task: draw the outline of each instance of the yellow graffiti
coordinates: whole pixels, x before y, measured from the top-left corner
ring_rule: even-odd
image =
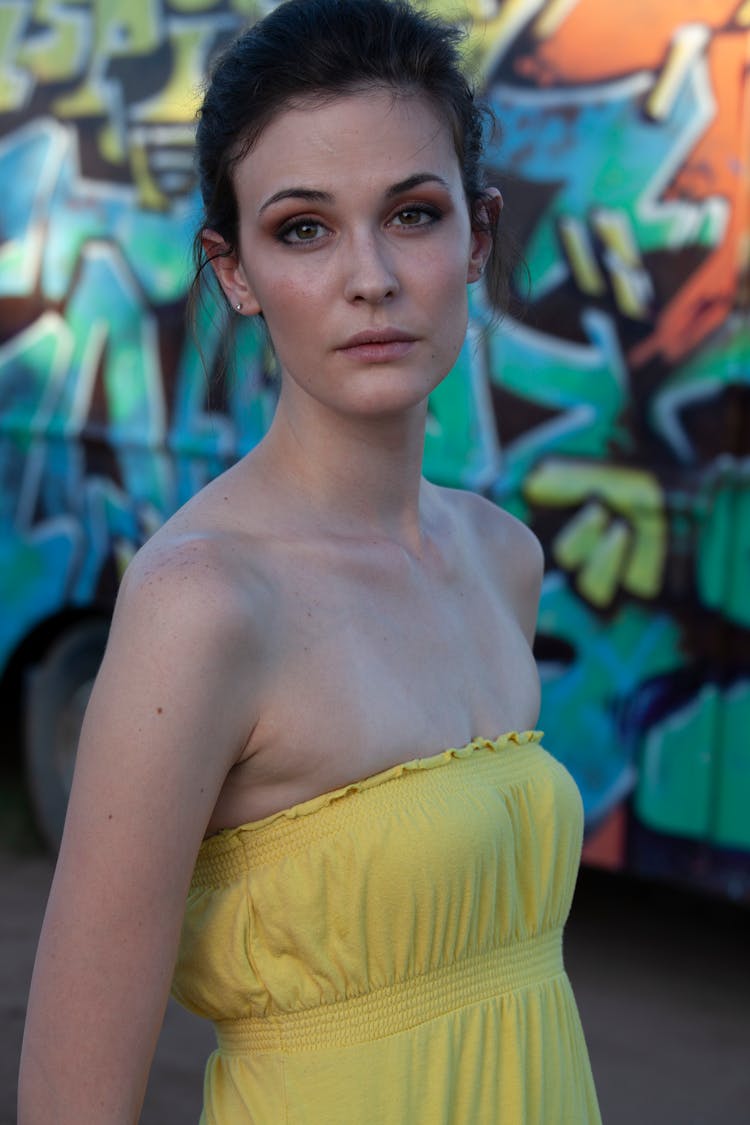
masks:
[[[632,319],[646,320],[650,318],[651,282],[640,256],[627,212],[600,208],[591,215],[591,226],[602,248],[602,257],[612,289],[612,294],[619,311]],[[561,216],[558,225],[558,235],[574,280],[581,291],[589,296],[600,297],[606,292],[606,282],[601,270],[586,225],[575,216]]]
[[[535,38],[539,40],[547,38],[555,33],[576,5],[579,0],[548,0],[547,4],[533,25],[533,33]]]
[[[28,94],[32,85],[30,76],[15,64],[18,43],[26,18],[26,13],[20,3],[13,3],[0,7],[0,113],[9,112],[21,106]]]
[[[118,580],[121,581],[127,568],[135,554],[139,543],[119,535],[112,540],[112,548]],[[143,535],[139,538],[139,542],[151,537],[159,528],[163,522],[163,515],[150,503],[139,504],[138,513],[138,522]]]
[[[167,210],[169,206],[169,200],[160,190],[155,182],[150,170],[146,146],[140,143],[132,142],[129,149],[130,165],[137,191],[139,205],[145,209],[154,211]]]
[[[205,72],[209,49],[215,34],[212,20],[192,21],[173,20],[169,25],[169,37],[173,59],[172,68],[163,87],[155,97],[133,107],[133,119],[141,122],[178,124],[193,122],[200,98],[200,83]]]
[[[112,164],[123,164],[126,158],[126,142],[122,129],[110,121],[99,132],[97,136],[97,146],[103,157]]]
[[[118,98],[115,80],[104,78],[110,59],[134,57],[154,51],[165,36],[153,0],[94,0],[89,27],[89,49],[88,66],[79,86],[69,94],[58,99],[54,106],[55,112],[62,118],[110,116]],[[108,136],[110,151],[113,146]]]
[[[231,35],[260,16],[269,3],[258,0],[9,0],[0,4],[0,113],[18,109],[39,89],[50,88],[49,111],[66,122],[89,124],[101,160],[129,173],[142,207],[159,211],[170,206],[170,195],[188,189],[190,175],[177,150],[192,150],[196,110],[211,51],[223,35]],[[141,96],[138,92],[139,65],[143,60],[151,74]],[[154,162],[154,153],[166,147],[173,156],[173,161]]]
[[[738,9],[734,17],[734,21],[735,25],[741,28],[750,27],[750,0],[743,0]]]
[[[109,111],[108,87],[100,72],[104,63],[104,58],[96,57],[91,71],[84,82],[68,95],[57,98],[52,107],[59,118],[79,118],[105,116]]]
[[[687,75],[710,42],[710,31],[706,26],[698,24],[688,24],[677,29],[669,49],[666,61],[646,101],[645,111],[653,120],[664,120],[669,116]]]
[[[586,227],[579,219],[573,216],[563,216],[558,223],[558,233],[575,281],[581,291],[590,296],[602,296],[606,291],[606,284],[598,265]]]
[[[466,28],[467,36],[465,51],[473,72],[485,80],[527,29],[538,42],[553,36],[581,0],[430,0],[428,9],[441,17],[460,24]]]
[[[632,231],[630,220],[626,212],[599,208],[592,215],[592,225],[604,247],[604,259],[612,286],[614,299],[621,312],[632,319],[650,320],[651,283],[647,272],[643,266]]]
[[[170,0],[170,7],[174,10],[179,12],[188,13],[203,12],[211,9],[217,7],[219,0]]]
[[[232,0],[231,8],[243,17],[243,22],[249,24],[255,22],[262,14],[262,9],[260,0]]]
[[[158,4],[153,0],[95,0],[93,7],[94,29],[93,54],[110,58],[146,54],[156,49],[164,37]]]
[[[37,82],[50,83],[75,77],[85,63],[87,43],[87,19],[85,13],[64,6],[56,0],[35,0],[32,10],[33,21],[40,27],[23,44],[18,51],[17,60]]]
[[[667,531],[663,493],[655,477],[647,471],[551,457],[532,471],[524,485],[524,497],[533,504],[544,507],[582,506],[552,542],[553,558],[562,569],[576,574],[576,585],[581,595],[598,608],[610,605],[619,588],[640,598],[652,598],[659,593],[666,559]]]
[[[485,19],[483,36],[484,50],[483,68],[489,72],[501,59],[526,25],[545,8],[546,0],[507,0],[499,6],[496,14]]]
[[[571,0],[464,0],[431,0],[430,10],[443,18],[463,24],[467,30],[466,54],[475,72],[485,75],[497,65],[525,27],[548,8],[554,11],[562,3],[567,8]]]
[[[33,8],[17,0],[0,8],[0,112],[16,109],[33,94],[35,87],[65,85],[65,90],[51,101],[50,109],[60,120],[95,122],[99,155],[111,165],[128,165],[142,206],[160,210],[170,203],[148,163],[154,146],[143,130],[171,128],[170,147],[192,147],[193,123],[203,77],[219,25],[228,32],[259,15],[259,0],[231,0],[232,14],[215,14],[221,0],[170,0],[169,6],[159,0],[34,0]],[[138,101],[122,84],[128,81],[112,62],[148,58],[150,65],[157,65],[153,56],[159,51],[160,87]]]

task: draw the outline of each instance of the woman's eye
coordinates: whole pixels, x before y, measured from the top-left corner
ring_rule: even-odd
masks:
[[[408,227],[412,227],[428,225],[436,220],[438,216],[435,212],[422,208],[405,208],[396,213],[392,221],[399,226]]]
[[[283,227],[279,234],[281,240],[291,244],[307,243],[316,241],[324,230],[321,224],[312,220],[299,220]]]

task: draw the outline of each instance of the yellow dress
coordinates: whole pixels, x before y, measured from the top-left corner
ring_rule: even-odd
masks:
[[[215,1022],[219,1048],[208,1059],[204,1087],[203,1125],[590,1125],[600,1120],[585,1043],[562,957],[562,928],[568,913],[579,861],[582,829],[581,799],[569,774],[541,746],[539,732],[513,733],[406,763],[256,822],[212,836],[201,847],[190,890],[172,992],[183,1005]]]

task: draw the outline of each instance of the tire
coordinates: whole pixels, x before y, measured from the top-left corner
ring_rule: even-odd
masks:
[[[84,713],[106,645],[109,623],[100,619],[86,619],[66,628],[45,653],[41,661],[30,669],[27,676],[24,704],[24,754],[27,782],[34,816],[41,835],[54,853],[59,849],[71,786],[76,752]]]

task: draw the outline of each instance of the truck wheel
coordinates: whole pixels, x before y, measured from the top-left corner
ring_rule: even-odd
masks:
[[[45,653],[41,661],[30,669],[27,676],[24,706],[24,753],[28,788],[37,825],[44,839],[54,851],[59,850],[82,721],[93,683],[104,653],[109,627],[103,619],[86,619],[67,628]]]

